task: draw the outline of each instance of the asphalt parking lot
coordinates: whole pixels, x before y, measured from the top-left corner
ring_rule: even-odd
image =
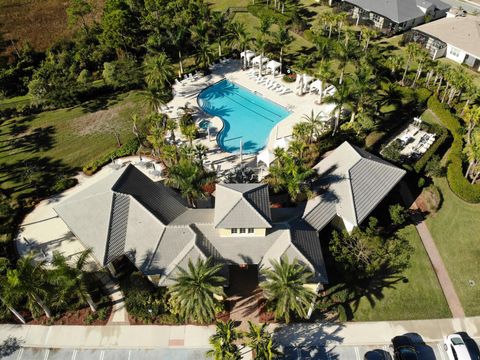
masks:
[[[121,350],[117,349],[113,350],[87,350],[65,349],[50,349],[28,348],[21,348],[6,356],[0,356],[1,360],[156,360],[160,359],[177,360],[201,360],[206,359],[205,353],[207,349],[173,349],[137,350]]]
[[[338,346],[315,347],[309,348],[285,348],[282,359],[287,360],[344,360],[363,360],[365,354],[369,351],[376,350],[384,355],[385,360],[393,360],[393,354],[392,350],[388,345],[376,346],[343,346]],[[415,346],[418,352],[419,360],[449,360],[443,348],[443,343],[439,342],[437,343],[417,344]],[[480,359],[480,354],[474,344],[471,350],[473,356],[472,359]],[[477,341],[477,346],[480,346],[480,342]]]
[[[8,355],[0,356],[0,360],[155,360],[161,359],[176,360],[203,360],[208,358],[205,355],[207,349],[203,348],[192,349],[178,348],[179,349],[171,348],[148,350],[132,349],[91,350],[61,349],[20,348],[11,351]],[[285,360],[363,360],[366,352],[373,350],[383,353],[386,360],[393,360],[391,348],[387,345],[375,346],[351,346],[333,345],[331,346],[322,346],[307,348],[284,348],[284,354],[281,358]],[[417,344],[416,348],[419,354],[419,360],[448,360],[442,343]],[[471,359],[480,359],[480,354],[478,351],[479,341],[472,343],[474,355]]]

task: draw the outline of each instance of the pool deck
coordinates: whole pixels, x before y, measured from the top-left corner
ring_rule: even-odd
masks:
[[[241,162],[239,154],[226,153],[217,145],[216,136],[223,126],[223,121],[217,117],[213,117],[200,109],[197,102],[197,96],[202,89],[226,78],[290,110],[292,113],[275,126],[270,133],[267,144],[268,150],[274,150],[277,139],[290,136],[294,125],[300,121],[305,114],[310,114],[312,110],[316,113],[322,111],[326,113],[331,105],[318,105],[314,102],[318,99],[318,95],[308,93],[300,96],[295,93],[295,83],[287,83],[282,80],[282,75],[275,76],[275,81],[290,89],[289,93],[282,95],[263,86],[248,76],[248,70],[241,70],[241,64],[239,60],[230,60],[229,63],[218,65],[210,75],[201,77],[195,81],[188,80],[174,86],[175,97],[168,105],[170,109],[168,113],[171,117],[176,117],[178,110],[187,104],[194,109],[194,116],[198,122],[204,119],[211,120],[211,137],[206,136],[195,140],[193,144],[202,144],[209,149],[206,163],[211,165],[216,170],[220,172],[233,168]],[[256,155],[243,155],[243,163],[256,167]],[[266,173],[260,171],[260,177]],[[271,74],[264,77],[272,78]],[[178,136],[182,138],[179,131]]]

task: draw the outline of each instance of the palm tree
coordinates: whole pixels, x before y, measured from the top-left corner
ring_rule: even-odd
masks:
[[[344,76],[345,72],[345,69],[347,65],[351,60],[355,58],[356,54],[356,46],[352,45],[352,42],[345,44],[341,42],[337,44],[336,49],[335,54],[336,52],[336,57],[339,62],[339,68],[341,71],[339,81],[340,85],[343,81]]]
[[[171,42],[174,48],[178,49],[179,71],[179,77],[183,76],[183,65],[182,48],[185,44],[185,38],[188,31],[186,26],[183,24],[176,24],[174,31],[168,30],[169,41]]]
[[[415,87],[416,82],[419,80],[422,74],[423,69],[428,66],[428,64],[430,61],[430,56],[428,52],[424,49],[419,49],[416,55],[417,69],[415,77],[413,82],[411,86],[412,88]]]
[[[170,139],[173,141],[171,142],[175,142],[175,131],[178,127],[177,121],[168,117],[167,116],[166,125],[166,130],[169,131],[170,131]]]
[[[464,112],[463,120],[464,120],[467,126],[467,132],[465,136],[467,145],[471,144],[473,130],[480,124],[480,106],[474,105],[474,106],[467,108]]]
[[[52,262],[55,267],[52,278],[52,282],[59,287],[59,291],[56,297],[61,302],[68,302],[70,299],[75,298],[82,304],[88,304],[92,312],[97,312],[97,307],[90,294],[88,288],[87,274],[84,270],[87,263],[87,260],[92,251],[90,249],[82,252],[72,267],[67,262],[66,258],[58,252],[54,253],[53,262]]]
[[[149,87],[142,92],[143,100],[149,110],[156,113],[161,114],[162,110],[162,106],[166,104],[170,98],[170,90],[165,88],[155,89],[157,88],[151,88]]]
[[[313,42],[316,48],[316,53],[318,54],[316,55],[320,57],[320,62],[321,64],[326,60],[331,58],[334,48],[333,43],[331,39],[327,38],[320,34],[316,34],[313,39]]]
[[[461,114],[461,116],[463,116],[465,112],[469,107],[470,103],[474,102],[476,99],[480,99],[480,87],[474,84],[470,79],[465,85],[465,91],[467,98],[467,99],[463,107]]]
[[[197,24],[192,27],[191,31],[192,35],[192,39],[196,42],[200,42],[205,43],[203,42],[208,42],[208,36],[210,28],[210,24],[206,21],[204,20],[200,20]]]
[[[315,136],[320,136],[322,132],[325,128],[325,121],[323,121],[320,112],[316,114],[315,114],[313,109],[312,108],[311,114],[307,115],[307,114],[303,115],[302,118],[308,126],[308,127],[310,131],[308,139],[308,143],[312,143],[314,139]]]
[[[314,175],[315,171],[304,163],[304,159],[293,156],[283,149],[276,147],[275,152],[276,159],[272,163],[269,168],[270,175],[266,178],[266,182],[270,184],[276,192],[283,190],[287,191],[292,201],[296,201],[302,193],[308,195],[312,192],[307,185],[307,181]]]
[[[248,321],[249,329],[248,333],[246,333],[246,339],[247,337],[246,345],[251,348],[254,355],[254,359],[269,360],[273,360],[279,353],[276,349],[271,335],[267,329],[267,324],[265,323],[257,325],[252,323],[251,321]]]
[[[194,154],[197,159],[199,162],[199,163],[203,165],[203,160],[206,156],[208,151],[208,149],[205,145],[201,144],[196,144],[194,147]]]
[[[323,99],[324,85],[332,79],[334,75],[334,73],[331,67],[330,62],[320,62],[319,66],[317,69],[316,75],[321,82],[320,88],[319,91],[319,95],[318,104],[322,104]]]
[[[267,46],[267,42],[264,36],[262,34],[255,39],[255,46],[256,50],[260,52],[260,56],[259,61],[260,59],[259,70],[259,75],[262,76],[263,74],[263,60],[265,49]]]
[[[287,257],[283,257],[278,261],[274,260],[270,261],[271,267],[262,271],[266,279],[260,285],[264,292],[266,298],[274,306],[274,314],[277,319],[285,319],[286,324],[290,322],[292,314],[305,319],[316,295],[304,286],[313,275],[305,266],[299,263],[296,258],[290,263]]]
[[[209,172],[201,165],[199,163],[186,158],[181,158],[178,162],[169,168],[167,175],[166,184],[174,187],[180,190],[181,194],[186,198],[191,207],[196,207],[196,199],[205,197],[205,193],[203,189],[204,186],[215,181],[217,175],[213,172]]]
[[[370,66],[362,63],[362,64],[350,78],[351,79],[348,85],[351,90],[349,98],[352,112],[350,122],[352,123],[355,119],[357,113],[363,113],[367,108],[371,108],[373,101],[373,97],[377,92],[377,87],[378,87],[373,70]]]
[[[7,309],[23,324],[27,323],[24,318],[16,309],[20,304],[22,299],[22,295],[18,293],[15,288],[9,281],[6,275],[9,265],[9,261],[5,258],[0,258],[0,303]]]
[[[238,48],[241,52],[245,52],[247,47],[251,40],[249,34],[246,30],[244,23],[232,22],[230,26],[231,27],[231,31],[233,35],[232,38],[232,44],[234,47],[238,47]],[[247,60],[245,56],[244,58],[244,62],[243,67],[245,68],[247,65]]]
[[[222,48],[223,40],[229,36],[229,32],[228,21],[225,13],[217,11],[213,13],[211,21],[217,41],[218,45],[218,56],[221,57],[222,55]]]
[[[158,90],[165,88],[168,85],[170,85],[170,80],[172,76],[173,72],[173,67],[169,59],[165,53],[159,53],[158,55],[147,57],[144,62],[145,81],[148,87],[148,88]]]
[[[440,93],[441,87],[442,87],[442,83],[446,75],[449,71],[450,70],[450,66],[447,64],[439,62],[436,68],[436,69],[439,79],[438,85],[435,92],[436,92],[437,97]],[[434,85],[437,83],[437,78],[436,80],[435,78]]]
[[[405,62],[405,68],[404,73],[402,77],[401,83],[404,87],[405,83],[406,77],[411,64],[414,60],[415,59],[420,48],[418,44],[413,42],[409,42],[406,48],[406,50],[407,58]]]
[[[391,72],[391,74],[395,79],[396,75],[396,71],[402,67],[404,63],[404,58],[400,56],[389,56],[386,61],[386,66],[390,68]]]
[[[325,98],[325,102],[328,103],[335,104],[334,113],[335,111],[335,116],[334,129],[332,135],[335,135],[340,121],[340,117],[344,109],[345,104],[348,102],[350,95],[350,91],[349,87],[344,84],[337,83],[335,86],[336,90],[332,95]]]
[[[364,45],[363,50],[365,51],[368,49],[371,39],[375,38],[378,34],[378,33],[376,30],[369,27],[364,27],[366,28],[362,28],[361,33],[361,38],[363,39]]]
[[[465,146],[464,151],[469,163],[468,167],[465,174],[465,178],[472,178],[471,184],[475,184],[477,180],[480,175],[480,129],[473,132],[472,134],[470,143]]]
[[[196,137],[198,132],[195,124],[190,124],[186,126],[182,126],[181,129],[182,134],[186,137],[189,142],[191,147],[193,146],[193,141]]]
[[[208,324],[215,318],[217,303],[216,297],[224,297],[223,285],[226,279],[218,274],[223,266],[219,264],[214,265],[210,259],[205,260],[198,258],[195,264],[189,258],[187,270],[179,266],[177,276],[173,279],[175,283],[168,289],[176,310],[182,319],[186,321],[194,321],[203,324]]]
[[[217,321],[216,324],[216,333],[211,336],[209,340],[212,347],[207,353],[207,356],[216,360],[240,360],[242,357],[238,347],[235,343],[240,337],[239,332],[235,329],[235,325],[233,321],[229,319],[226,323]]]
[[[284,51],[293,40],[293,38],[291,37],[287,28],[283,26],[279,26],[279,31],[274,33],[274,37],[276,45],[280,48],[280,60],[281,68],[280,66],[281,72],[283,69],[283,57]]]
[[[273,18],[268,16],[263,16],[260,20],[260,25],[255,29],[263,36],[269,36],[270,34],[270,27],[272,26],[273,22]]]
[[[206,71],[212,63],[213,55],[211,51],[210,42],[209,44],[208,40],[198,41],[197,51],[196,53],[195,60],[196,64],[203,70]]]
[[[7,270],[7,279],[9,288],[18,295],[26,298],[27,306],[33,315],[37,314],[38,307],[43,310],[47,318],[51,318],[51,312],[49,308],[45,303],[48,293],[46,289],[47,280],[46,277],[46,272],[44,268],[45,262],[34,259],[33,253],[29,253],[18,260],[16,268]]]

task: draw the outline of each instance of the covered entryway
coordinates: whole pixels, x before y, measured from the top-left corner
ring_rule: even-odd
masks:
[[[261,291],[258,286],[258,265],[244,265],[233,265],[229,266],[229,286],[226,290],[226,292],[230,306],[230,317],[233,321],[241,323],[240,327],[246,329],[248,320],[259,323],[259,301],[261,297]]]

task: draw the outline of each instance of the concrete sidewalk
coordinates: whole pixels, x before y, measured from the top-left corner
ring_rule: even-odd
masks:
[[[29,325],[0,325],[0,344],[9,337],[17,338],[22,347],[43,348],[65,348],[88,349],[148,349],[173,347],[202,348],[209,346],[208,338],[215,332],[215,326],[195,326],[191,325],[179,326],[137,325],[75,326],[60,325],[56,326]]]
[[[480,317],[422,320],[379,322],[322,323],[306,324],[294,324],[286,326],[270,325],[270,330],[275,330],[275,340],[285,346],[299,346],[303,347],[333,345],[379,345],[390,344],[391,339],[395,336],[410,333],[418,334],[425,343],[441,342],[445,336],[457,332],[465,332],[473,339],[480,339]]]
[[[146,349],[183,347],[188,348],[209,348],[208,338],[215,332],[215,326],[168,326],[146,325],[139,326],[119,325],[95,326],[52,326],[30,325],[0,325],[0,344],[9,336],[17,338],[23,347],[48,348],[103,349]],[[270,330],[275,331],[275,338],[281,345],[289,346],[362,345],[380,345],[389,344],[393,337],[400,334],[413,333],[419,334],[424,342],[437,342],[442,340],[444,336],[456,332],[466,332],[472,339],[480,339],[480,316],[460,319],[448,319],[378,322],[358,322],[342,323],[326,322],[309,324],[269,325]]]

